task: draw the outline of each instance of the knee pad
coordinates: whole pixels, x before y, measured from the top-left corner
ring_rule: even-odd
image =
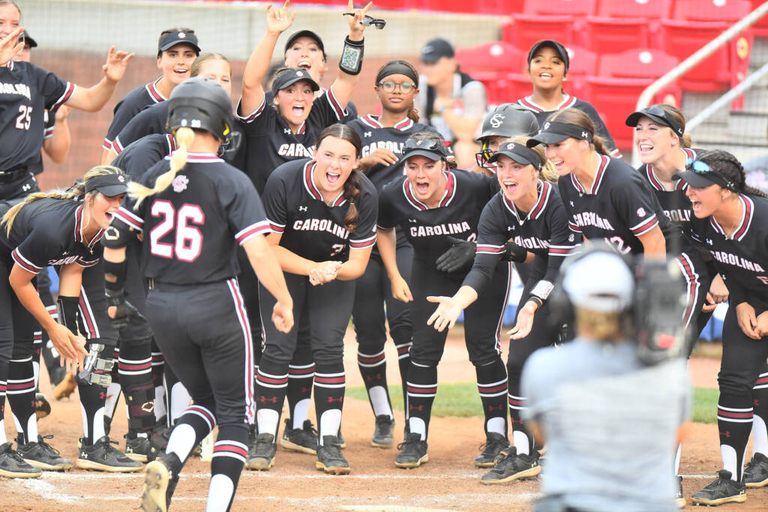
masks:
[[[129,410],[128,426],[130,430],[148,430],[154,427],[155,422],[154,411],[154,388],[151,381],[147,384],[123,388],[126,404]]]

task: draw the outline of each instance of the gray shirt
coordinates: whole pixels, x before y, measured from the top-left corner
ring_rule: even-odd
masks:
[[[654,366],[644,366],[637,358],[635,345],[631,343],[601,344],[578,338],[571,343],[535,352],[525,365],[522,377],[522,394],[529,399],[523,419],[537,421],[541,426],[549,448],[542,475],[542,493],[546,496],[560,496],[565,506],[592,511],[677,511],[674,500],[677,489],[674,467],[677,430],[690,414],[690,383],[684,359],[677,359]]]
[[[460,73],[455,73],[453,78],[454,82],[452,96],[455,101],[454,111],[461,117],[482,119],[486,112],[487,106],[485,86],[479,81],[473,80],[463,85]],[[421,122],[430,125],[436,129],[444,140],[452,141],[454,136],[446,121],[439,114],[434,114],[428,119],[423,118]],[[426,116],[427,110],[427,91],[428,85],[426,75],[421,75],[419,81],[419,88],[420,92],[416,99],[416,107],[421,116]]]

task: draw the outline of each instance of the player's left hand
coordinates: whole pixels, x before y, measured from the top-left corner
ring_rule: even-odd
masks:
[[[716,274],[713,279],[709,288],[708,297],[711,295],[712,298],[715,303],[718,304],[728,301],[729,296],[729,292],[727,287],[725,283],[720,274]]]
[[[758,324],[754,308],[749,304],[745,302],[737,305],[736,310],[738,324],[744,333],[744,334],[753,339],[760,340],[761,338],[758,331]]]
[[[55,119],[58,124],[66,120],[71,111],[71,107],[63,103],[58,109],[55,114]]]
[[[447,326],[449,329],[453,328],[462,310],[457,300],[452,297],[442,296],[428,296],[427,301],[439,304],[437,308],[427,321],[427,325],[433,325],[438,332],[442,332]]]
[[[23,26],[19,26],[0,41],[0,66],[4,67],[7,63],[17,56],[20,51],[24,49],[25,44],[23,41],[19,43],[19,35],[25,30]]]
[[[132,318],[143,320],[144,318],[136,308],[129,302],[125,298],[125,293],[111,294],[109,289],[106,294],[108,306],[108,314],[112,324],[118,331],[128,326]]]
[[[526,303],[517,315],[517,321],[515,326],[507,333],[511,339],[520,339],[525,337],[530,333],[532,326],[536,310],[538,309],[535,303],[531,302],[526,302]]]
[[[277,302],[273,308],[272,320],[275,326],[280,332],[287,333],[291,330],[294,324],[293,312],[292,311],[292,306]]]
[[[111,46],[105,64],[103,67],[103,72],[106,78],[113,81],[118,82],[121,80],[124,74],[128,63],[135,55],[134,53],[128,53],[124,51],[116,51],[114,46]]]
[[[757,333],[761,338],[767,336],[768,336],[768,310],[766,310],[757,317],[757,325],[756,329]]]
[[[273,34],[280,34],[289,28],[293,23],[296,15],[296,11],[290,12],[289,10],[290,0],[286,0],[281,8],[273,9],[271,4],[267,6],[267,17],[266,21],[267,27],[267,32]]]
[[[449,273],[467,270],[473,265],[476,249],[476,244],[472,242],[449,236],[446,239],[451,242],[452,246],[436,260],[436,267],[438,271]]]
[[[349,0],[346,12],[354,12],[355,16],[347,16],[350,30],[350,39],[354,41],[360,41],[363,39],[363,35],[365,28],[363,22],[368,11],[373,4],[372,0],[362,9],[355,9],[354,6],[353,0]]]

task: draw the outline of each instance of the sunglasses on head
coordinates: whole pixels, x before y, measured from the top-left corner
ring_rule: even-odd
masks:
[[[683,129],[679,124],[667,111],[660,107],[656,105],[643,109],[643,112],[650,114],[656,117],[662,118],[666,123],[676,134],[681,135],[683,134]]]
[[[710,175],[715,177],[717,179],[713,183],[719,184],[725,188],[734,191],[736,190],[734,183],[718,171],[714,169],[708,164],[700,160],[693,160],[689,158],[686,162],[686,169],[690,170],[699,175]]]
[[[404,155],[411,151],[419,150],[423,150],[437,153],[443,156],[447,156],[447,152],[445,144],[441,141],[429,139],[408,139],[405,144],[403,152]]]

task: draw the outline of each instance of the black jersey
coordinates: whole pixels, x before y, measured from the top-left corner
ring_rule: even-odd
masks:
[[[144,234],[142,259],[144,275],[157,281],[181,285],[214,282],[235,277],[239,271],[236,256],[236,244],[242,244],[253,236],[269,233],[269,229],[260,198],[245,175],[216,156],[208,153],[190,153],[186,164],[177,174],[171,185],[163,192],[149,197],[142,202],[138,210],[134,210],[134,201],[127,197],[123,205],[114,215],[114,219]],[[155,180],[170,168],[170,155],[146,172],[139,181],[148,186],[154,186]]]
[[[431,208],[417,199],[406,176],[396,179],[385,186],[380,195],[378,224],[383,229],[400,228],[414,248],[414,259],[419,259],[433,265],[439,256],[451,247],[451,243],[446,236],[473,241],[477,241],[477,226],[483,208],[499,189],[497,178],[461,170],[451,170],[445,172],[447,183],[445,194],[437,208]]]
[[[597,135],[602,138],[611,155],[615,157],[620,156],[620,152],[616,147],[615,143],[608,130],[595,108],[589,103],[572,96],[568,96],[553,110],[547,111],[542,107],[533,102],[533,96],[528,96],[518,100],[513,105],[517,108],[532,112],[535,116],[540,126],[542,126],[549,116],[553,114],[554,112],[568,108],[575,108],[587,114],[594,123]]]
[[[464,280],[464,285],[470,286],[480,293],[491,281],[499,258],[505,251],[505,243],[510,240],[536,255],[534,262],[526,265],[528,269],[525,286],[529,289],[538,281],[543,279],[553,284],[564,258],[580,242],[580,238],[568,228],[567,215],[556,186],[540,180],[538,200],[530,212],[519,211],[514,203],[508,200],[501,191],[494,196],[484,208],[479,221],[477,251],[473,268]]]
[[[388,183],[398,177],[404,175],[404,166],[405,160],[401,158],[405,142],[412,134],[424,131],[438,133],[434,128],[420,123],[416,123],[407,117],[392,127],[386,128],[381,125],[378,116],[368,115],[346,123],[356,131],[361,138],[363,144],[361,156],[365,157],[373,153],[379,148],[385,148],[391,150],[400,160],[395,164],[387,166],[380,163],[367,168],[366,175],[374,184],[379,191]]]
[[[330,88],[314,100],[309,116],[294,135],[287,123],[267,101],[266,94],[260,105],[251,113],[242,113],[238,103],[237,116],[245,125],[247,152],[245,171],[251,179],[259,192],[263,192],[268,177],[277,167],[292,160],[312,157],[316,140],[322,130],[335,123],[342,121],[346,114]]]
[[[713,216],[705,219],[699,219],[691,215],[692,238],[712,254],[716,267],[725,280],[731,296],[730,302],[735,305],[744,302],[768,308],[768,198],[740,194],[738,199],[742,202],[743,213],[740,223],[734,230],[731,237],[727,237],[723,228]]]
[[[124,149],[111,165],[124,171],[132,181],[139,181],[145,172],[167,156],[177,149],[175,139],[169,134],[151,134],[134,142]]]
[[[0,232],[0,244],[3,248],[2,254],[4,258],[10,255],[17,264],[30,273],[37,274],[47,266],[54,266],[75,263],[83,267],[89,267],[97,264],[104,248],[98,243],[104,233],[101,229],[91,240],[86,242],[83,232],[85,225],[83,217],[84,204],[80,201],[43,198],[25,205],[18,213],[13,223],[10,235],[6,235],[5,226]],[[2,201],[0,205],[0,215],[4,215],[17,201]]]
[[[107,150],[113,149],[113,141],[131,119],[148,106],[165,101],[166,99],[158,90],[156,86],[160,79],[158,79],[135,89],[130,92],[115,106],[113,118],[103,144],[103,148]]]
[[[637,168],[653,190],[664,212],[669,220],[680,226],[684,233],[690,232],[690,224],[692,216],[691,205],[690,199],[686,195],[687,183],[682,180],[677,180],[673,191],[667,191],[656,176],[652,165],[648,164],[644,164]],[[695,159],[698,151],[690,148],[681,148],[689,159]]]
[[[54,74],[29,63],[11,61],[4,67],[0,67],[0,119],[4,120],[0,126],[0,172],[6,172],[30,165],[39,160],[45,134],[44,113],[47,108],[52,114],[72,96],[76,86],[59,78]]]
[[[353,233],[344,228],[344,219],[351,205],[343,196],[343,191],[330,205],[326,204],[313,179],[314,160],[303,159],[281,165],[269,176],[264,193],[267,216],[273,231],[281,234],[280,245],[300,256],[313,261],[347,261],[350,250],[371,248],[376,243],[376,225],[378,209],[378,200],[375,187],[364,175],[360,175],[360,194],[355,204],[358,215]]]
[[[44,116],[44,141],[52,137],[54,133],[55,123],[55,115],[50,113],[45,109]],[[42,173],[44,169],[43,167],[42,148],[41,151],[38,155],[38,157],[27,162],[27,170],[34,175]]]
[[[668,220],[654,194],[641,175],[635,169],[623,162],[600,154],[594,180],[588,191],[573,174],[560,177],[558,181],[559,190],[569,218],[569,225],[573,231],[580,233],[588,240],[604,239],[614,245],[618,251],[624,253],[643,254],[644,248],[638,237],[659,226],[665,237],[668,254],[679,254],[683,244],[682,231]]]

